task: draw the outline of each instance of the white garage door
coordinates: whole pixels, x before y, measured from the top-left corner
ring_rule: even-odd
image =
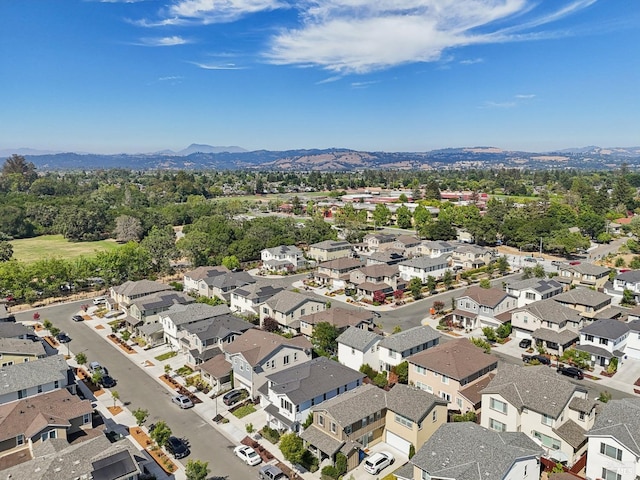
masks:
[[[531,339],[531,335],[530,332],[521,330],[519,329],[514,329],[516,339]]]
[[[403,439],[399,436],[387,430],[385,439],[386,443],[407,455],[408,456],[411,443]]]

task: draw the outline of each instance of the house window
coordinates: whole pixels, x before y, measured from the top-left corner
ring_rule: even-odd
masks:
[[[352,346],[351,350],[351,354],[354,355],[355,355],[355,350]]]
[[[56,431],[57,430],[51,430],[47,432],[41,434],[41,441],[45,441],[48,439],[53,439],[57,438]]]
[[[393,359],[396,358],[396,352],[392,350],[389,350],[388,356]]]
[[[602,345],[608,345],[608,339],[604,338],[600,338],[599,340],[599,344]]]
[[[413,422],[409,419],[403,416],[396,413],[395,416],[395,422],[400,424],[408,428],[412,428]]]
[[[282,408],[286,410],[290,413],[292,413],[293,409],[293,407],[292,403],[288,401],[284,398],[281,398],[281,408]]]
[[[587,334],[586,336],[585,334],[585,340],[591,342],[595,341],[594,340],[594,336],[592,335]]]
[[[460,408],[461,410],[463,403],[463,402],[461,398],[456,398],[456,403],[459,409]]]
[[[441,382],[445,384],[449,384],[449,377],[443,374],[441,380]]]
[[[506,429],[506,424],[503,423],[498,421],[491,418],[489,424],[490,429],[494,430],[498,432],[504,432]]]
[[[16,438],[16,445],[19,446],[24,444],[25,443],[25,439],[23,434],[19,434]]]
[[[37,388],[37,393],[42,393],[43,389],[42,385],[38,385]]]
[[[586,412],[579,412],[579,420],[584,421],[586,416],[585,413]]]
[[[618,473],[611,470],[605,469],[607,468],[602,468],[602,479],[605,480],[622,480],[622,475]]]
[[[533,430],[533,436],[541,441],[542,445],[546,447],[551,449],[558,450],[561,448],[561,441],[549,436]]]
[[[364,426],[368,425],[368,417],[364,417],[362,420],[362,427],[366,427]]]
[[[83,424],[87,424],[91,422],[91,415],[89,414],[84,414],[83,417]]]
[[[351,425],[349,425],[345,427],[344,430],[347,435],[350,435],[352,433],[352,429]]]
[[[414,368],[415,372],[422,375],[426,375],[426,369],[423,367],[416,365],[414,365]]]
[[[18,391],[18,399],[21,399],[26,397],[27,395],[27,390],[25,389],[23,389]]]
[[[507,413],[507,405],[506,403],[491,397],[490,402],[490,407],[491,409],[502,413],[505,414]]]
[[[431,475],[427,472],[423,470],[421,470],[421,480],[432,480],[432,479]]]
[[[622,450],[606,444],[605,443],[601,443],[600,449],[600,453],[620,461],[622,458]]]
[[[297,361],[297,352],[294,352],[293,357],[294,362]]]
[[[305,308],[301,309],[300,315],[303,316],[305,315],[305,309],[303,309]]]
[[[288,365],[290,361],[289,356],[290,355],[287,355],[283,357],[283,363],[284,365]]]
[[[451,400],[451,397],[449,393],[441,391],[440,390],[440,394],[441,398],[442,398],[448,402],[452,401]]]
[[[541,416],[541,420],[542,424],[548,426],[552,426],[553,424],[553,417],[550,416],[545,414],[542,414]]]
[[[322,415],[318,415],[318,423],[320,426],[324,426],[324,417]]]
[[[432,413],[432,422],[434,422],[434,424],[437,420],[437,410],[434,409]]]
[[[330,427],[330,431],[335,434],[337,432],[337,428],[335,423],[333,422],[331,422]]]
[[[57,379],[55,382],[54,380],[54,388],[56,389],[60,388],[60,383]]]

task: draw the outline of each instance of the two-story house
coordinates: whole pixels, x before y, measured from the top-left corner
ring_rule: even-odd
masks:
[[[326,322],[333,326],[341,333],[351,326],[367,330],[372,330],[374,315],[371,311],[363,309],[357,310],[349,309],[338,307],[333,307],[322,311],[305,315],[300,317],[300,333],[310,338],[313,335],[314,327],[320,323]]]
[[[28,339],[30,335],[34,335],[34,332],[33,328],[28,327],[21,323],[7,322],[0,322],[0,338]]]
[[[333,287],[337,289],[345,287],[346,283],[350,278],[350,272],[364,266],[363,262],[360,259],[351,257],[343,257],[336,259],[327,261],[318,265],[316,270],[314,273],[314,281],[324,285],[327,284],[332,284]]]
[[[246,286],[238,288],[233,291],[230,296],[230,309],[236,313],[258,315],[260,305],[281,291],[285,290],[284,286],[278,285],[271,282],[267,283],[261,282],[257,282]]]
[[[0,338],[0,366],[4,367],[19,363],[29,362],[40,358],[44,358],[46,354],[43,344],[39,341],[35,342],[27,340],[12,338]]]
[[[529,279],[506,282],[505,291],[518,299],[517,305],[519,308],[532,303],[550,298],[563,292],[564,288],[562,284],[552,279],[542,279],[533,277]]]
[[[499,432],[522,432],[540,443],[549,458],[573,465],[586,450],[587,446],[586,432],[592,427],[595,416],[596,402],[588,399],[586,388],[575,385],[546,366],[524,367],[513,365],[502,365],[497,371],[496,375],[482,393],[482,405],[481,426]]]
[[[194,323],[183,324],[183,328],[179,335],[180,350],[187,356],[187,365],[196,366],[220,354],[225,344],[229,344],[238,336],[254,326],[250,323],[230,314],[225,314]]]
[[[419,278],[422,283],[426,283],[429,276],[438,279],[442,277],[449,268],[449,257],[445,255],[438,257],[422,256],[422,255],[400,262],[398,265],[400,277],[408,282],[414,278]]]
[[[461,296],[455,299],[455,308],[450,314],[453,322],[468,331],[484,327],[488,327],[497,328],[502,324],[510,320],[511,316],[509,312],[517,306],[517,298],[498,288],[490,288],[486,289],[478,286],[471,286],[464,291]]]
[[[349,242],[342,240],[327,240],[310,245],[307,253],[307,257],[318,262],[324,262],[344,257],[350,257],[353,253],[353,246]]]
[[[183,274],[183,291],[188,292],[199,292],[199,287],[200,281],[209,277],[213,277],[230,271],[228,267],[222,266],[201,266]],[[206,291],[205,293],[197,293],[200,295],[206,295]]]
[[[627,339],[627,343],[625,349],[625,354],[630,358],[636,359],[640,359],[640,319],[636,319],[628,322],[627,324],[629,328],[629,334]]]
[[[407,259],[401,250],[393,249],[387,249],[389,250],[378,251],[366,256],[366,266],[382,264],[387,265],[395,265]]]
[[[627,398],[619,400],[613,400],[603,404],[593,426],[587,434],[588,444],[586,471],[586,478],[609,480],[637,480],[640,476],[640,398]]]
[[[410,257],[418,254],[418,247],[423,243],[420,239],[414,236],[410,235],[400,235],[395,239],[393,244],[393,248],[397,249],[403,252],[406,257]]]
[[[260,310],[260,322],[263,326],[264,319],[268,317],[277,321],[283,329],[291,331],[298,331],[300,328],[300,318],[306,315],[326,310],[326,304],[316,298],[301,293],[285,290],[276,294],[261,305]]]
[[[398,480],[425,480],[429,479],[466,480],[484,479],[501,480],[538,480],[540,476],[540,457],[543,452],[539,446],[522,432],[498,432],[489,430],[471,422],[458,422],[443,424],[420,449],[406,466],[394,472]]]
[[[227,271],[225,272],[218,272],[216,275],[208,276],[198,282],[198,294],[204,296],[211,298],[217,297],[229,303],[233,291],[256,283],[256,279],[248,273],[244,271]]]
[[[557,280],[560,282],[573,285],[597,289],[603,288],[609,277],[610,268],[584,262],[578,263],[572,262],[568,264],[561,264],[559,267],[559,273]]]
[[[625,290],[631,291],[636,302],[640,302],[640,270],[630,270],[625,272],[617,274],[614,278],[611,287],[607,288],[610,284],[605,284],[605,293],[615,296],[621,299]]]
[[[145,279],[137,281],[128,281],[118,286],[112,286],[110,289],[110,296],[115,304],[107,303],[114,309],[121,308],[128,309],[131,304],[136,300],[149,295],[160,292],[173,290],[172,286]]]
[[[365,375],[359,372],[326,357],[318,357],[305,362],[266,376],[267,382],[260,387],[258,391],[261,395],[261,404],[267,415],[267,422],[272,428],[299,432],[302,424],[307,418],[315,405],[362,385]]]
[[[579,312],[586,319],[598,317],[601,313],[611,305],[611,297],[603,293],[587,288],[575,288],[561,294],[555,296],[553,299],[557,302],[567,307],[572,308]]]
[[[166,311],[172,306],[180,304],[184,305],[195,302],[194,298],[182,292],[172,291],[162,291],[137,299],[131,303],[128,310],[128,314],[125,320],[129,327],[134,328],[138,327],[146,323],[153,323],[157,322],[159,313]]]
[[[396,239],[396,236],[391,234],[377,233],[375,234],[367,234],[363,239],[363,243],[366,247],[367,251],[374,252],[391,248],[394,248],[394,243]]]
[[[464,269],[472,269],[481,267],[490,263],[492,256],[489,249],[475,245],[464,244],[456,246],[452,254],[452,262],[453,266],[460,267]]]
[[[68,389],[71,393],[75,393],[76,384],[73,372],[67,364],[63,355],[54,355],[27,362],[20,363],[0,368],[0,405],[35,396],[61,389]]]
[[[392,334],[383,338],[378,345],[379,363],[379,370],[388,371],[404,361],[413,354],[432,348],[439,344],[441,335],[438,331],[427,325],[410,328],[407,330]]]
[[[239,336],[230,344],[225,346],[224,350],[225,358],[231,365],[233,375],[234,387],[247,389],[252,398],[257,398],[259,389],[266,381],[267,375],[286,369],[311,359],[312,351],[310,342],[304,336],[289,338],[255,329],[250,329]]]
[[[629,324],[613,319],[599,319],[580,329],[580,339],[576,349],[591,354],[591,365],[607,366],[613,358],[620,359],[624,357],[624,351],[630,332]]]
[[[361,366],[366,364],[373,368],[379,365],[379,344],[384,337],[372,331],[351,326],[338,336],[336,340],[338,347],[338,361],[343,364],[355,370],[359,370]]]
[[[579,337],[579,331],[585,324],[584,318],[574,309],[562,305],[551,298],[545,300],[541,300],[513,310],[511,314],[511,321],[513,332],[516,338],[523,339],[530,339],[534,342],[561,355],[565,350],[578,341]]]
[[[423,240],[416,250],[416,254],[421,255],[433,257],[439,257],[444,256],[451,257],[452,254],[456,246],[452,243],[441,241],[435,241]]]
[[[479,410],[479,397],[471,392],[475,392],[479,383],[486,386],[497,368],[497,357],[492,354],[488,354],[465,338],[458,338],[447,342],[408,357],[409,369],[409,382],[416,387],[438,396],[447,401],[449,409],[463,413]]]
[[[282,272],[291,272],[303,267],[306,263],[303,253],[298,247],[282,245],[275,247],[265,249],[261,251],[262,271]]]
[[[229,314],[230,310],[227,305],[219,305],[213,306],[201,303],[193,303],[185,305],[175,305],[171,307],[166,311],[159,314],[159,323],[163,326],[164,340],[178,350],[180,347],[180,338],[187,325],[191,325],[223,315]]]
[[[387,295],[391,295],[395,290],[404,289],[406,282],[399,277],[399,267],[395,265],[378,264],[359,268],[350,272],[349,284],[353,286],[356,290],[357,295],[367,297],[372,300],[375,293],[380,291]]]

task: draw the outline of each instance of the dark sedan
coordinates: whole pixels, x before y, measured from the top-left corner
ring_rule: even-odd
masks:
[[[108,375],[103,375],[99,381],[99,383],[102,387],[107,388],[112,388],[116,386],[116,381],[112,377]]]
[[[72,340],[66,333],[62,332],[56,336],[56,340],[60,343],[67,343],[71,341]]]
[[[84,317],[80,315],[73,315],[72,318],[72,320],[76,322],[80,322],[84,321]]]
[[[190,451],[186,443],[182,439],[172,436],[168,440],[166,446],[167,451],[171,454],[177,459],[183,458],[189,455]]]
[[[557,368],[557,372],[562,374],[568,376],[572,377],[576,379],[581,380],[585,377],[582,370],[576,367],[568,366],[560,366]]]

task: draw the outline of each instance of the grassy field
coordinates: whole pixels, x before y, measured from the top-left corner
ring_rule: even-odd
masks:
[[[67,259],[82,256],[90,256],[94,255],[96,251],[101,251],[115,249],[119,245],[113,240],[107,240],[91,242],[69,242],[61,235],[49,235],[32,238],[13,240],[10,242],[13,246],[14,252],[13,256],[18,260],[26,262],[30,262],[49,257],[58,257]]]

